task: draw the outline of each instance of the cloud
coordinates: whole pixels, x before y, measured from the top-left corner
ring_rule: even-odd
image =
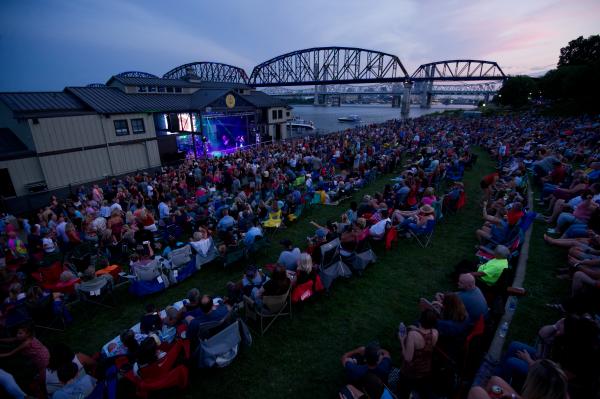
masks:
[[[600,23],[600,2],[596,0],[561,1],[557,0],[492,0],[476,2],[461,0],[380,0],[368,2],[361,0],[315,0],[293,1],[264,0],[215,2],[188,0],[169,2],[154,0],[87,0],[32,3],[15,0],[4,0],[0,23],[0,55],[9,62],[0,65],[6,81],[0,81],[0,87],[46,84],[45,80],[61,87],[72,83],[69,76],[85,81],[98,81],[122,70],[136,69],[161,74],[180,64],[196,61],[218,61],[243,67],[249,74],[254,65],[284,53],[309,47],[342,45],[378,50],[397,55],[410,73],[423,63],[451,59],[480,59],[496,61],[508,73],[536,73],[541,70],[534,66],[554,65],[558,61],[559,49],[578,36],[596,34]]]

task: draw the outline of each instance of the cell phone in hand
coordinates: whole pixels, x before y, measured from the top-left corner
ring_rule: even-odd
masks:
[[[148,245],[151,243],[148,241],[143,241],[143,245]]]

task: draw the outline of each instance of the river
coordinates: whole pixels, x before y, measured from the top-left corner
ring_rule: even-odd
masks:
[[[400,118],[400,108],[392,108],[390,104],[375,104],[343,105],[339,107],[306,105],[293,105],[292,115],[302,119],[312,121],[319,132],[326,133],[337,131],[356,125],[376,123],[383,122],[387,120]],[[412,118],[431,113],[436,112],[453,109],[472,109],[476,107],[465,105],[443,105],[435,105],[430,108],[421,108],[418,106],[411,106],[409,116]],[[360,115],[361,121],[357,123],[339,122],[337,118],[350,115]]]

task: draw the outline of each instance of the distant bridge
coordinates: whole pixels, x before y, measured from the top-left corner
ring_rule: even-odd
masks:
[[[324,104],[326,98],[330,98],[332,105],[341,105],[343,97],[355,97],[392,96],[392,106],[397,107],[401,106],[401,98],[405,94],[401,85],[383,85],[379,86],[363,87],[362,90],[354,91],[343,91],[338,88],[327,87],[326,91],[320,90],[316,87],[313,89],[297,90],[289,89],[288,90],[276,89],[267,90],[269,95],[288,99],[314,97],[319,96],[319,104]],[[416,86],[410,91],[410,96],[420,95],[422,100],[424,94],[430,105],[433,96],[444,97],[478,97],[487,103],[491,97],[496,94],[501,86],[501,84],[496,82],[487,82],[483,83],[458,85],[434,85],[429,88],[422,84]]]
[[[329,93],[325,86],[334,85],[388,83],[395,83],[397,87],[389,93],[394,96],[393,103],[402,106],[402,115],[407,117],[411,94],[421,95],[421,105],[427,107],[431,102],[431,97],[435,95],[484,95],[489,97],[496,90],[474,89],[468,85],[463,88],[437,85],[433,82],[497,82],[506,80],[506,76],[498,64],[492,61],[463,59],[440,61],[420,65],[411,76],[398,57],[389,53],[353,47],[315,47],[287,53],[270,59],[254,67],[249,77],[242,68],[215,62],[197,62],[181,65],[164,74],[163,78],[246,84],[252,87],[316,86],[313,93],[315,104],[322,104],[326,95],[347,95],[352,93]],[[123,74],[129,76],[156,77],[142,72],[132,71]],[[369,95],[376,93],[359,93]]]

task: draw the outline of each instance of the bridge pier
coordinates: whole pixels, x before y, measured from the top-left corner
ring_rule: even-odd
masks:
[[[489,103],[490,99],[490,94],[488,93],[486,93],[484,97],[484,102],[485,104]]]
[[[403,83],[404,88],[403,93],[401,99],[401,119],[406,120],[409,118],[410,109],[411,95],[411,91],[413,84],[412,82],[407,81]]]
[[[315,85],[315,92],[313,105],[316,106],[321,106],[325,105],[325,97],[324,93],[326,93],[326,86]]]
[[[393,94],[392,99],[392,108],[401,108],[402,104],[402,95],[397,94]],[[401,85],[395,84],[393,85],[392,86],[392,93],[397,93],[401,92]]]
[[[341,96],[332,96],[331,99],[331,106],[341,107]]]
[[[433,82],[432,80],[428,80],[423,82],[422,85],[420,103],[420,107],[423,108],[430,108],[431,106]]]

